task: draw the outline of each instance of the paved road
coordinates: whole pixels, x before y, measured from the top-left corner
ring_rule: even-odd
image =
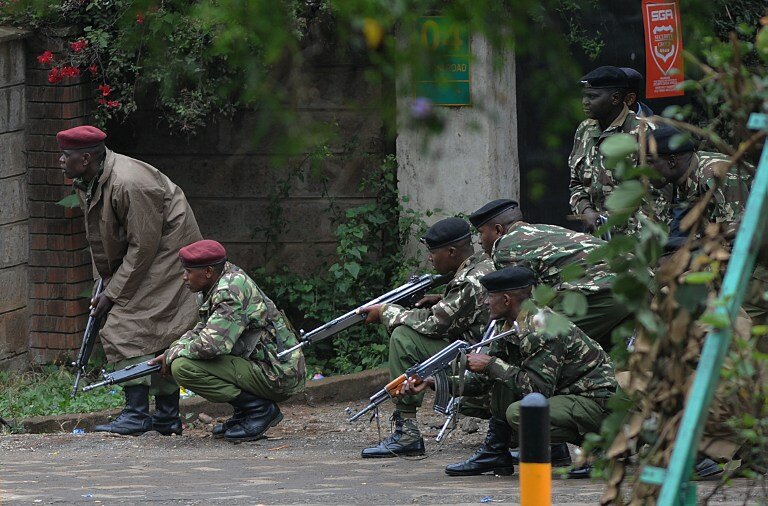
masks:
[[[318,408],[297,405],[285,407],[286,421],[270,431],[268,440],[237,445],[209,438],[205,427],[192,428],[181,437],[142,436],[136,437],[61,434],[0,436],[0,504],[134,504],[154,502],[181,504],[479,504],[482,498],[489,497],[495,502],[514,504],[519,500],[517,476],[503,477],[488,476],[457,478],[445,476],[443,466],[467,457],[478,446],[484,434],[484,427],[476,434],[454,433],[446,444],[439,446],[429,441],[429,457],[422,460],[387,459],[381,460],[363,460],[359,458],[360,448],[377,440],[376,426],[364,424],[351,425],[344,423],[343,405],[331,405]],[[603,488],[600,483],[555,480],[553,488],[553,502],[560,505],[596,504]],[[726,496],[719,496],[716,504],[742,504],[747,494],[745,481]],[[434,435],[428,423],[437,423],[439,418],[425,415],[425,430]],[[381,429],[388,431],[388,422]]]

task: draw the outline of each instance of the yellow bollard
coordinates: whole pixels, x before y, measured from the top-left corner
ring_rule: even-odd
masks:
[[[537,392],[528,395],[521,401],[520,416],[520,456],[519,461],[521,506],[551,506],[551,465],[550,440],[549,404],[546,398]]]

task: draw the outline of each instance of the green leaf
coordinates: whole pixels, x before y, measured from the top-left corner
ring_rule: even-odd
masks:
[[[751,334],[754,336],[760,336],[768,334],[768,325],[756,325],[752,327]]]
[[[710,283],[714,278],[714,272],[695,272],[687,274],[683,279],[683,282],[687,284],[700,284],[702,285]]]
[[[555,297],[556,293],[554,289],[547,285],[539,285],[534,289],[533,293],[533,297],[536,304],[541,307],[549,305]]]
[[[567,315],[576,316],[583,316],[587,313],[588,303],[586,297],[582,294],[578,292],[569,291],[565,293],[563,300],[563,310]]]
[[[543,330],[544,334],[551,336],[558,336],[567,334],[570,330],[571,322],[564,316],[552,311],[547,311],[544,320]]]
[[[357,279],[361,269],[361,267],[358,263],[354,262],[347,262],[349,263],[345,263],[344,267],[350,274],[353,278]]]
[[[633,135],[625,134],[615,134],[604,140],[600,147],[601,153],[605,156],[613,159],[622,158],[631,154],[637,151],[637,142]]]
[[[757,34],[755,47],[756,51],[761,58],[768,64],[768,26],[764,26]]]
[[[56,204],[68,208],[74,208],[79,206],[79,200],[76,194],[71,194],[56,202]]]
[[[695,313],[706,303],[708,295],[708,291],[707,287],[701,284],[683,284],[678,286],[677,290],[675,292],[675,300],[685,309],[690,313]]]
[[[727,315],[716,313],[708,313],[699,318],[699,322],[705,325],[708,325],[716,329],[722,330],[729,326],[729,320]]]
[[[571,281],[579,279],[583,276],[585,271],[584,267],[578,264],[573,263],[567,265],[562,269],[560,274],[562,279],[565,281]]]
[[[613,212],[634,212],[640,203],[644,195],[645,191],[643,184],[639,181],[635,180],[630,180],[622,183],[616,188],[606,201],[606,205],[609,210]]]

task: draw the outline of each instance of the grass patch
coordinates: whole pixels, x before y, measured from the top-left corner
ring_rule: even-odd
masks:
[[[22,373],[0,372],[0,416],[10,424],[12,432],[21,431],[23,420],[32,416],[84,413],[123,407],[124,403],[121,386],[114,386],[97,389],[86,393],[79,392],[74,400],[69,398],[75,376],[63,367],[45,366],[34,370]],[[86,385],[87,381],[81,381],[81,385]]]

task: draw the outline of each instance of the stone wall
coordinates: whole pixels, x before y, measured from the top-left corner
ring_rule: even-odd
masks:
[[[0,27],[0,288],[0,369],[18,369],[24,366],[28,360],[27,349],[28,324],[29,256],[29,213],[27,203],[25,141],[26,116],[25,109],[24,32]]]

